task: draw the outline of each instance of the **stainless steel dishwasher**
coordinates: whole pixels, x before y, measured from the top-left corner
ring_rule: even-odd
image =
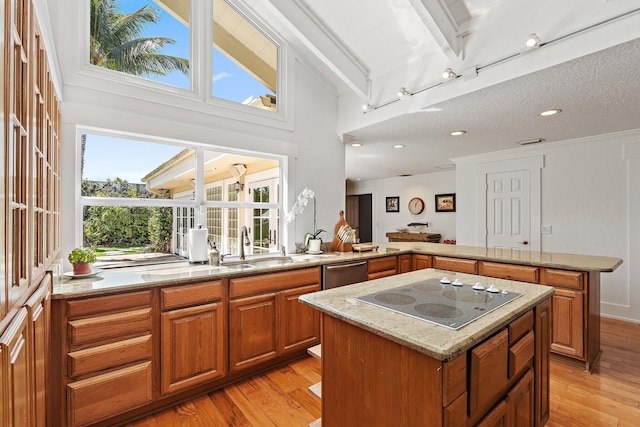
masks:
[[[361,260],[357,261],[352,261],[336,264],[323,265],[322,284],[322,289],[329,289],[341,286],[367,281],[367,260]]]

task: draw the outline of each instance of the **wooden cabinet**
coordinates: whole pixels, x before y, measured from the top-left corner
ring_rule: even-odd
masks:
[[[279,292],[279,303],[282,313],[280,317],[280,334],[281,338],[280,349],[283,353],[293,352],[299,350],[304,350],[316,344],[319,340],[320,321],[318,313],[310,307],[299,302],[298,296],[318,291],[320,290],[317,284],[304,286]]]
[[[438,256],[433,256],[433,268],[453,271],[472,274],[477,274],[477,261],[473,260],[446,257]]]
[[[432,256],[428,255],[416,254],[412,254],[412,270],[417,270],[424,269],[432,267]]]
[[[368,280],[371,280],[394,275],[398,273],[398,265],[397,256],[386,256],[388,257],[372,258],[368,260]]]
[[[153,340],[153,320],[152,291],[148,290],[108,296],[72,300],[54,300],[52,304],[52,321],[59,325],[52,335],[55,339],[52,343],[52,374],[50,416],[50,425],[82,426],[106,420],[122,413],[153,402],[154,377]]]
[[[298,352],[303,353],[306,348],[319,342],[319,313],[311,308],[296,301],[299,295],[320,290],[320,268],[308,268],[288,272],[267,274],[230,280],[229,323],[229,365],[232,372],[259,365],[284,355]]]
[[[537,267],[508,264],[480,261],[478,263],[478,274],[483,276],[534,283],[539,283],[539,268]]]
[[[268,294],[231,300],[229,304],[229,312],[230,370],[235,371],[261,363],[275,358],[277,354],[277,293],[268,293]]]
[[[405,273],[411,271],[412,271],[412,258],[411,254],[402,254],[404,255],[399,255],[397,261],[397,268],[398,274]]]
[[[4,426],[43,426],[45,422],[46,390],[45,380],[47,376],[49,297],[50,277],[45,272],[59,251],[59,187],[59,103],[51,77],[48,58],[36,15],[36,9],[30,0],[1,1],[0,8],[0,49],[1,53],[0,72],[3,84],[0,90],[0,104],[3,128],[0,134],[0,150],[3,160],[0,165],[0,221],[5,229],[0,237],[0,340],[0,358],[2,365],[0,376],[0,424]]]
[[[47,360],[49,353],[49,323],[51,275],[47,274],[38,288],[25,304],[28,316],[28,324],[29,365],[30,381],[33,388],[29,394],[29,404],[32,426],[44,427],[46,423],[46,413],[47,397],[45,380],[49,372]]]
[[[59,249],[59,111],[58,98],[52,83],[44,41],[40,32],[35,8],[30,0],[3,1],[3,35],[3,79],[4,85],[2,95],[3,115],[2,147],[4,163],[2,169],[2,191],[6,196],[3,207],[3,223],[7,231],[2,246],[7,249],[3,256],[6,262],[6,289],[4,279],[0,293],[0,316],[4,317],[13,309],[20,307],[38,285]]]
[[[584,358],[585,354],[584,350],[585,342],[583,334],[586,323],[584,307],[584,293],[585,273],[579,272],[542,268],[541,284],[554,286],[556,290],[552,302],[553,325],[552,332],[552,342],[551,347],[554,352],[573,357]]]
[[[472,420],[476,420],[490,409],[502,396],[509,381],[508,372],[508,331],[504,329],[491,338],[470,351],[469,362],[469,416]]]
[[[225,373],[225,324],[226,314],[225,305],[223,301],[224,289],[221,281],[213,281],[200,284],[178,286],[160,289],[162,311],[161,316],[161,344],[160,369],[162,395],[186,389],[222,377]]]
[[[327,314],[322,315],[323,336],[322,421],[331,425],[391,425],[492,426],[515,427],[544,425],[548,416],[549,311],[549,298],[456,358],[443,362]],[[359,399],[351,398],[357,394]]]
[[[505,400],[507,407],[507,427],[535,427],[534,406],[534,397],[535,393],[534,384],[534,371],[530,369],[514,387],[509,391]]]
[[[4,389],[6,403],[4,425],[15,427],[31,426],[31,415],[29,405],[30,386],[28,348],[28,313],[26,308],[21,308],[17,313],[5,331],[0,337],[0,348],[4,359],[2,369],[6,377],[1,385]]]

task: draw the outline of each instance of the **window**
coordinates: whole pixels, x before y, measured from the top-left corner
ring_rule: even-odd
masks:
[[[89,2],[88,62],[95,66],[187,90],[210,91],[207,97],[231,102],[266,111],[277,111],[277,99],[279,75],[280,45],[235,5],[229,0],[210,0],[209,4],[200,1],[178,0],[85,0]],[[210,20],[201,20],[193,18],[210,12]],[[196,58],[210,58],[211,68],[203,61],[198,62]],[[204,24],[191,26],[191,21]]]
[[[126,139],[102,133],[81,133],[82,178],[79,183],[83,222],[82,227],[83,245],[96,247],[102,267],[181,260],[188,257],[188,230],[201,224],[207,227],[210,243],[216,242],[220,253],[237,254],[239,250],[239,229],[246,225],[253,245],[246,253],[260,253],[277,252],[279,247],[278,219],[281,206],[277,190],[280,180],[281,163],[279,159],[254,156],[181,143],[172,144],[139,138]]]
[[[271,111],[276,111],[276,100],[278,57],[278,46],[250,21],[227,2],[223,0],[213,0],[213,7],[212,96]]]
[[[93,65],[190,90],[190,1],[177,1],[157,2],[150,0],[88,0],[90,5],[89,52],[89,62]]]

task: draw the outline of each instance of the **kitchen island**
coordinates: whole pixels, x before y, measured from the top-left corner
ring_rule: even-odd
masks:
[[[337,426],[365,425],[370,426],[436,426],[495,425],[501,420],[513,425],[544,425],[549,411],[549,351],[551,328],[550,303],[554,288],[460,273],[447,273],[450,280],[460,279],[466,285],[478,283],[488,289],[492,284],[501,290],[522,295],[456,330],[370,304],[359,299],[367,295],[442,277],[443,271],[427,269],[301,296],[299,300],[322,312],[322,421],[324,425]]]

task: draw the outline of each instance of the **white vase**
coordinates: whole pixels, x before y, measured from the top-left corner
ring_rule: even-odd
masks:
[[[313,253],[314,252],[321,252],[321,246],[322,240],[320,239],[309,239],[308,243],[309,243],[308,247],[308,251]]]

